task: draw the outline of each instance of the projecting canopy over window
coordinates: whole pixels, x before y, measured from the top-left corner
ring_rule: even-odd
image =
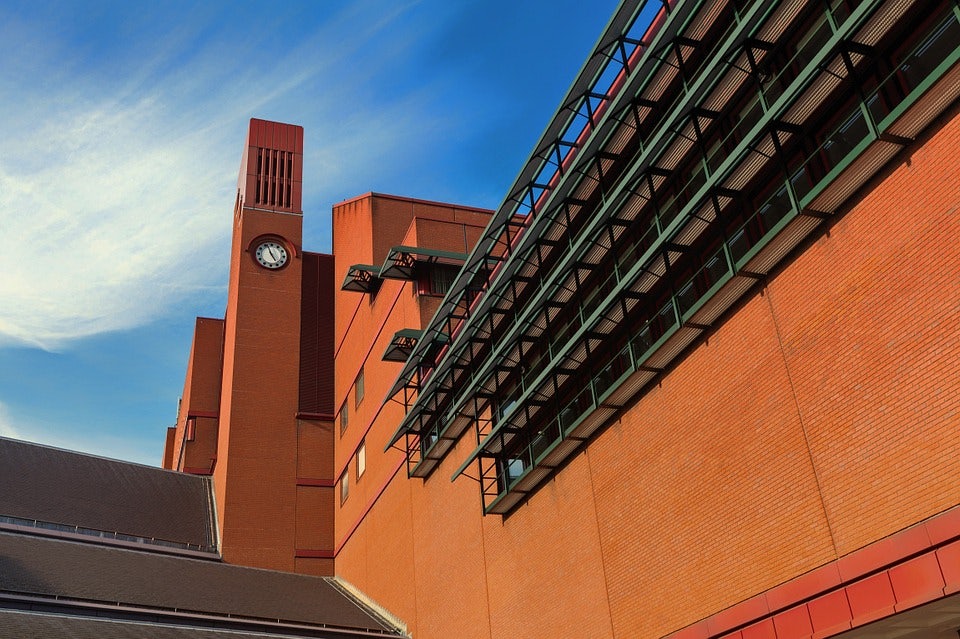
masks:
[[[349,267],[347,274],[341,286],[341,290],[369,293],[374,292],[379,288],[381,281],[378,275],[380,270],[378,266],[357,264]]]
[[[379,278],[410,280],[416,279],[416,275],[418,264],[441,264],[460,268],[469,256],[460,253],[416,247],[404,246],[397,246],[390,249],[384,262],[379,271]]]
[[[382,360],[386,361],[405,362],[422,333],[422,331],[414,329],[402,329],[394,334],[387,348],[383,354]]]

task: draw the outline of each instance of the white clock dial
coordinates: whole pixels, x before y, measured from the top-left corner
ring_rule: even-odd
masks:
[[[274,241],[266,241],[258,245],[255,252],[255,256],[258,263],[262,266],[268,269],[278,269],[285,265],[288,258],[288,254],[286,248],[278,242]]]

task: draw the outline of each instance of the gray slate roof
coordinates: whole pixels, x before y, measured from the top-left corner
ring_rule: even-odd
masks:
[[[0,637],[99,639],[155,638],[160,639],[211,639],[299,637],[341,638],[371,636],[404,636],[401,630],[332,579],[230,565],[220,562],[215,550],[211,484],[208,479],[0,437]],[[162,548],[142,540],[163,539],[187,547]],[[96,535],[93,531],[117,532],[131,537]]]
[[[320,624],[327,624],[373,629],[388,629],[385,625],[347,598],[327,580],[312,576],[237,566],[211,561],[11,533],[0,532],[0,591],[107,602],[121,602],[129,605]]]
[[[118,609],[131,608],[253,619],[290,624],[307,624],[395,633],[396,629],[346,595],[330,579],[230,565],[219,562],[0,531],[0,610],[5,595],[26,595],[59,605],[101,603]]]
[[[59,638],[82,639],[279,639],[285,637],[303,637],[311,634],[266,634],[254,631],[207,628],[173,625],[159,625],[147,622],[125,619],[105,619],[27,611],[0,609],[0,636],[21,639],[44,639]]]
[[[0,437],[0,516],[59,524],[149,539],[158,539],[201,547],[211,551],[215,546],[210,479],[128,462],[118,461]]]

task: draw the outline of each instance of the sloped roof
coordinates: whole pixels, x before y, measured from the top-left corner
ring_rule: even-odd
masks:
[[[216,542],[214,531],[210,479],[128,462],[124,462],[0,437],[0,516],[75,527],[149,540],[156,539],[210,551],[215,550]]]
[[[228,639],[235,637],[320,637],[325,638],[405,636],[398,625],[370,607],[336,579],[257,569],[222,563],[215,551],[210,479],[8,439],[0,440],[0,636],[97,638]],[[164,540],[170,547],[157,547],[156,539]]]
[[[21,639],[49,639],[53,637],[69,637],[73,639],[276,639],[284,637],[323,636],[315,634],[280,635],[229,629],[204,628],[176,625],[163,626],[143,621],[96,618],[28,611],[0,609],[0,636]]]
[[[104,616],[124,620],[162,621],[164,625],[227,627],[245,623],[255,630],[261,625],[274,626],[273,633],[283,634],[285,628],[304,626],[327,630],[343,629],[363,635],[401,635],[398,629],[350,596],[331,579],[230,565],[220,562],[0,531],[0,608],[32,605],[44,611]],[[35,622],[42,628],[62,621],[39,618],[9,618],[7,623]],[[341,636],[327,633],[313,636]]]

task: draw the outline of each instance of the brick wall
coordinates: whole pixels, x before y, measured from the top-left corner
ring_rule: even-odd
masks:
[[[178,412],[177,426],[171,442],[171,448],[165,468],[209,474],[216,457],[218,420],[221,389],[224,321],[220,319],[197,317],[183,391]],[[193,439],[188,438],[188,419],[193,421]]]
[[[298,187],[302,173],[302,127],[252,120],[240,173],[237,208],[235,212],[230,277],[224,327],[223,376],[216,465],[213,472],[223,558],[226,562],[288,571],[296,568],[298,422],[302,261],[302,220]],[[290,198],[277,199],[277,205],[255,204],[253,191],[258,180],[271,188],[287,185],[265,168],[264,177],[258,178],[254,159],[261,147],[289,156],[292,170],[284,172],[284,180],[290,183]],[[260,267],[252,255],[258,242],[267,236],[285,243],[289,257],[285,267],[273,271]]]
[[[387,609],[404,619],[414,634],[418,618],[429,628],[442,632],[451,606],[462,608],[463,593],[437,581],[433,590],[421,592],[413,575],[435,569],[429,561],[422,567],[414,562],[433,556],[446,563],[450,552],[422,553],[415,548],[446,538],[466,551],[475,547],[475,535],[456,534],[452,529],[418,530],[411,518],[411,491],[433,498],[437,496],[401,479],[406,477],[402,453],[397,449],[383,450],[404,412],[394,401],[381,405],[402,364],[380,360],[395,332],[407,328],[421,328],[424,312],[432,313],[441,298],[417,295],[415,282],[385,279],[375,295],[337,290],[336,402],[338,413],[346,404],[349,417],[347,428],[341,433],[337,421],[336,478],[349,473],[349,497],[337,508],[336,537],[339,550],[337,573],[358,586],[375,601],[391,602]],[[334,207],[334,231],[335,279],[340,282],[351,264],[382,264],[391,246],[421,246],[462,253],[466,250],[467,237],[479,233],[489,214],[479,210],[382,195],[369,194]],[[466,571],[461,552],[459,566],[449,566],[448,577],[469,588],[471,600],[484,593],[476,588],[480,555],[474,552],[474,571]],[[453,637],[487,636],[467,632],[486,617],[484,611],[471,607],[468,614],[460,615]],[[476,513],[475,494],[446,482],[454,490],[469,497],[460,500],[470,513]],[[365,396],[358,406],[354,384],[362,363],[364,374]],[[366,443],[366,472],[357,477],[357,453],[362,441]],[[479,534],[480,520],[472,519],[473,530]],[[447,508],[438,500],[437,507]]]
[[[651,390],[507,518],[481,517],[478,485],[464,477],[449,483],[453,470],[476,443],[469,433],[428,480],[407,480],[402,469],[383,491],[363,492],[362,507],[373,506],[358,525],[340,525],[358,512],[338,513],[336,571],[406,621],[416,637],[660,637],[960,503],[960,187],[955,151],[960,145],[960,118],[955,114],[902,158],[850,210],[758,289]],[[382,414],[367,433],[368,473],[382,478],[394,470],[396,456],[378,454],[400,416],[394,408]]]

